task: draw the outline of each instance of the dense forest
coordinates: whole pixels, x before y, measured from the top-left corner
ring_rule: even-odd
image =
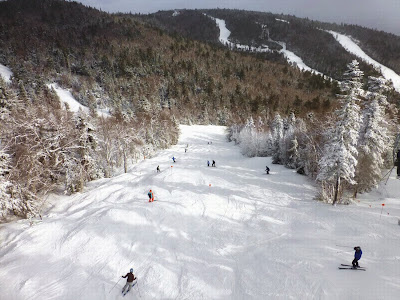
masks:
[[[205,19],[205,14],[225,20],[228,28],[231,32],[231,40],[241,44],[257,46],[265,44],[272,48],[279,49],[279,45],[270,41],[286,42],[287,48],[302,58],[307,65],[333,78],[340,80],[348,62],[356,58],[348,53],[332,36],[324,30],[332,30],[349,35],[357,40],[369,56],[400,73],[400,37],[395,35],[355,25],[325,23],[288,15],[240,10],[218,9],[211,10],[180,10],[176,13],[169,11],[158,12],[154,14],[142,16],[142,18],[168,31],[204,41],[218,43],[218,30],[210,19]],[[367,64],[359,62],[366,75],[377,75],[375,70]],[[264,25],[267,29],[267,33],[262,29]]]
[[[112,176],[121,167],[126,172],[129,165],[177,142],[179,131],[178,124],[211,124],[243,127],[252,118],[257,119],[266,132],[272,130],[278,114],[284,118],[295,115],[304,130],[317,130],[321,134],[324,124],[320,121],[342,106],[336,95],[344,92],[338,82],[292,67],[278,54],[261,54],[231,51],[213,40],[218,37],[217,27],[203,12],[227,19],[227,25],[233,28],[245,19],[252,31],[257,32],[258,25],[250,24],[251,14],[237,15],[237,11],[190,11],[180,14],[167,26],[168,18],[162,13],[145,17],[131,14],[110,14],[73,2],[57,0],[11,0],[0,2],[0,63],[10,68],[13,73],[10,84],[0,79],[0,135],[0,213],[3,217],[8,215],[31,216],[39,213],[44,195],[61,188],[67,193],[81,191],[87,181]],[[278,30],[270,30],[271,39],[281,40],[307,54],[314,63],[322,63],[328,74],[340,79],[354,57],[344,52],[339,53],[334,50],[313,50],[314,39],[321,39],[320,30],[312,30],[316,37],[308,37],[303,45],[300,40],[288,39]],[[50,86],[53,82],[70,91],[79,102],[90,109],[90,113],[76,113],[63,109],[55,92]],[[385,112],[393,121],[397,116],[398,95],[389,88],[382,91],[387,102]],[[369,75],[378,73],[364,63],[359,63],[366,76],[361,77],[366,89]],[[298,164],[289,165],[301,169],[304,174],[312,174],[318,167],[306,168]],[[265,24],[273,20],[261,13],[257,20]],[[288,32],[292,30],[283,21],[275,24]],[[107,112],[108,117],[99,117],[95,112],[100,109]],[[234,38],[240,39],[246,37],[246,31],[238,32]],[[294,30],[305,30],[293,21]],[[180,22],[195,22],[190,26],[181,26]],[[323,33],[323,41],[331,39],[330,35]],[[262,42],[256,38],[245,42],[256,43]],[[324,140],[316,135],[315,140],[319,143]],[[319,47],[333,47],[322,42]],[[286,164],[285,160],[279,159],[275,162]],[[262,155],[272,155],[268,149]],[[202,22],[203,27],[198,27],[196,22]]]

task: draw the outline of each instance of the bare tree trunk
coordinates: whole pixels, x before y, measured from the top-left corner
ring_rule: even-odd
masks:
[[[127,162],[126,151],[124,148],[123,153],[124,168],[124,173],[127,173]]]
[[[332,205],[335,205],[338,199],[337,200],[338,196],[338,191],[340,182],[340,178],[338,174],[337,177],[337,178],[335,186],[335,191],[334,200]]]
[[[353,198],[356,199],[358,192],[358,185],[356,185],[354,189]]]

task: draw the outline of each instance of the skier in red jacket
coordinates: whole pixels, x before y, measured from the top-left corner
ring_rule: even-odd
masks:
[[[154,200],[154,195],[151,189],[148,193],[149,201],[149,202],[153,202]]]

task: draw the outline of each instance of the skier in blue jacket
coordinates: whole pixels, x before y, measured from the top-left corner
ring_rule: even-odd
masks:
[[[359,246],[355,246],[357,247],[354,247],[355,252],[354,259],[352,262],[353,268],[355,268],[359,267],[358,261],[360,260],[362,255],[362,251],[360,247]]]

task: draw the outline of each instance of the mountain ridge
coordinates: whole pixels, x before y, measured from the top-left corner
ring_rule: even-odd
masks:
[[[195,24],[199,21],[197,15],[205,13],[225,20],[234,40],[238,40],[241,44],[258,45],[263,42],[261,24],[267,25],[269,29],[269,34],[273,39],[285,42],[290,50],[297,54],[311,67],[335,79],[339,79],[347,62],[355,57],[345,52],[339,44],[320,29],[333,30],[350,35],[359,40],[363,49],[373,58],[400,73],[400,37],[393,34],[375,30],[355,25],[337,24],[310,20],[306,18],[299,18],[295,16],[252,11],[227,9],[200,9],[198,10],[176,10],[180,14],[173,16],[173,11],[162,11],[142,17],[157,23],[167,30],[174,31],[187,36],[217,43],[218,41],[215,37],[215,33],[211,34],[207,31],[203,33],[203,37],[191,35],[186,28],[196,28]],[[371,68],[363,66],[364,71],[373,72]],[[188,13],[191,17],[184,17]],[[181,19],[181,24],[177,21]]]

